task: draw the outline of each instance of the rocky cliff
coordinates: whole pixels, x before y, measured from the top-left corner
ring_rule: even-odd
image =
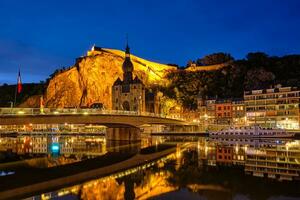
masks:
[[[77,59],[75,65],[64,71],[56,74],[50,81],[47,88],[44,98],[46,107],[71,107],[88,106],[94,103],[102,103],[107,108],[111,108],[111,89],[114,82],[119,76],[122,80],[122,65],[124,58],[124,52],[119,50],[99,48],[96,47],[89,51],[86,56]],[[131,55],[131,59],[134,65],[134,75],[138,76],[144,83],[147,87],[153,84],[158,84],[160,85],[167,84],[166,79],[164,79],[165,75],[170,71],[176,70],[178,68],[171,66],[157,63],[146,60],[133,55]]]

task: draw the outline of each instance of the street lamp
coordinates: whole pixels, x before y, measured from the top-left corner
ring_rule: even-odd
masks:
[[[10,108],[13,108],[13,104],[15,104],[11,101],[9,101],[10,105]]]

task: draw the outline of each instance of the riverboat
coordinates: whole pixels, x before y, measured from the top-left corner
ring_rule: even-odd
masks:
[[[287,130],[276,128],[265,128],[261,127],[258,125],[254,125],[252,126],[236,127],[232,127],[218,131],[209,133],[209,136],[214,137],[230,137],[259,138],[287,138],[294,137],[296,133],[290,132],[285,131]]]

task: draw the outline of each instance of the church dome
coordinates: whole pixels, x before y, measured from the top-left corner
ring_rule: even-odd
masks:
[[[126,57],[124,62],[123,63],[122,68],[124,73],[129,72],[133,72],[133,64],[130,59],[131,58],[128,58]]]
[[[124,73],[133,72],[133,63],[131,62],[130,55],[130,50],[128,44],[126,47],[125,55],[125,59],[123,63],[122,68]]]

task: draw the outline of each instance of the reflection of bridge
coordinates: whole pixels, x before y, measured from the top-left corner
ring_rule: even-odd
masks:
[[[42,109],[30,108],[0,108],[0,125],[15,125],[38,124],[66,124],[64,123],[73,124],[96,124],[103,125],[109,128],[107,131],[107,139],[118,140],[139,140],[138,136],[140,131],[138,127],[145,124],[175,125],[182,125],[186,123],[180,119],[171,118],[167,116],[152,113],[127,111],[113,110],[87,109],[56,109],[46,108]]]

